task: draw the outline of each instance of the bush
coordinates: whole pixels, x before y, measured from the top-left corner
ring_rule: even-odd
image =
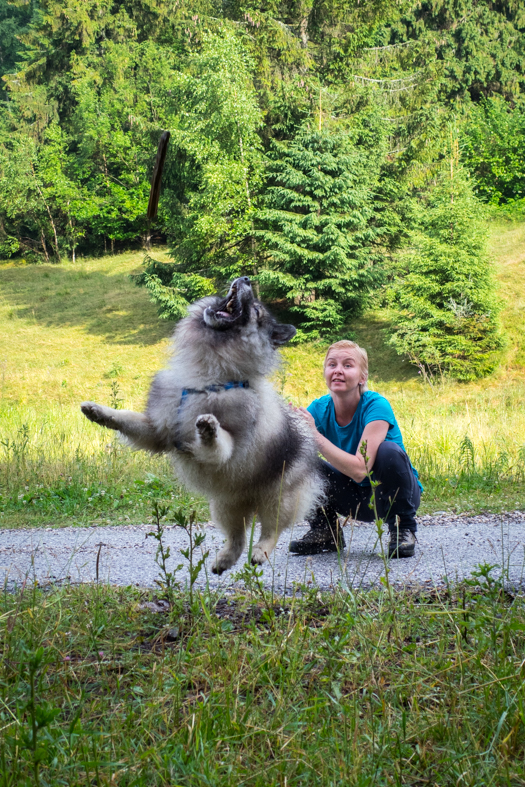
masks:
[[[163,319],[178,320],[185,317],[189,303],[216,292],[214,281],[196,274],[189,273],[185,274],[180,272],[177,265],[173,263],[162,263],[146,255],[144,262],[144,270],[138,274],[131,274],[130,278],[138,286],[143,286],[148,290],[151,299],[157,306],[159,316]]]
[[[400,256],[400,272],[393,289],[396,309],[394,333],[391,340],[397,350],[407,355],[424,375],[445,374],[460,380],[470,380],[493,372],[503,345],[498,323],[499,303],[496,295],[491,263],[487,257],[482,206],[474,195],[471,181],[457,160],[444,162],[433,189],[415,207],[415,228],[410,234],[410,245]]]
[[[494,205],[504,204],[525,198],[525,169],[523,163],[525,144],[525,108],[522,101],[512,108],[500,96],[494,96],[473,107],[468,121],[464,126],[462,146],[463,161],[476,180],[476,192],[480,199]]]

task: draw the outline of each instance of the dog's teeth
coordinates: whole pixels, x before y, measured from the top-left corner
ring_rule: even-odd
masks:
[[[231,314],[232,313],[233,305],[233,299],[232,299],[227,303],[226,307],[227,311]]]

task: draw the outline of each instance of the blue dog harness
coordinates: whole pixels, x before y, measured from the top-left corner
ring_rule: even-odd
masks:
[[[192,394],[198,394],[217,393],[228,390],[238,388],[249,389],[249,380],[243,381],[230,381],[226,383],[209,385],[202,389],[190,388],[182,388],[181,397],[178,407],[177,414],[177,423],[179,423],[182,410],[187,399]],[[174,441],[174,446],[178,451],[187,452],[180,441]]]

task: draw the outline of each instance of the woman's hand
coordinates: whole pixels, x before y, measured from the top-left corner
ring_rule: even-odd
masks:
[[[317,429],[315,425],[315,421],[313,417],[307,409],[303,407],[298,407],[294,409],[307,423],[311,430],[317,432]]]
[[[312,432],[316,437],[319,435],[318,431],[316,427],[314,418],[306,408],[302,407],[297,407],[299,408],[294,408],[295,412],[305,421]]]

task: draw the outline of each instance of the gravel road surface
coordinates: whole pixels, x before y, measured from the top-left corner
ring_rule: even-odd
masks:
[[[147,535],[152,525],[75,528],[0,530],[0,580],[10,589],[21,585],[26,578],[41,585],[59,582],[95,582],[98,556],[98,580],[115,585],[134,585],[151,588],[160,572],[155,562],[157,542]],[[487,514],[477,516],[438,514],[419,518],[418,544],[414,558],[390,561],[390,578],[393,583],[410,587],[442,586],[447,580],[452,583],[470,575],[477,565],[484,563],[496,564],[495,577],[503,566],[510,585],[517,587],[525,586],[525,512],[515,512],[497,515]],[[264,582],[267,587],[273,585],[277,593],[290,592],[295,583],[313,583],[325,590],[340,584],[353,588],[378,586],[385,573],[374,525],[356,522],[345,527],[347,547],[339,560],[335,553],[307,557],[290,555],[287,550],[291,532],[282,536],[269,564],[264,566]],[[244,556],[233,569],[218,577],[211,573],[211,561],[223,542],[222,532],[210,524],[205,526],[206,537],[202,547],[210,554],[196,584],[231,591],[238,583],[234,573],[242,567]],[[177,572],[177,579],[183,583],[188,579],[187,563],[178,550],[187,546],[188,538],[179,527],[168,527],[165,533],[165,542],[172,549],[168,565],[172,572],[181,562],[185,566]],[[294,528],[294,537],[300,536],[307,528],[303,525]]]

